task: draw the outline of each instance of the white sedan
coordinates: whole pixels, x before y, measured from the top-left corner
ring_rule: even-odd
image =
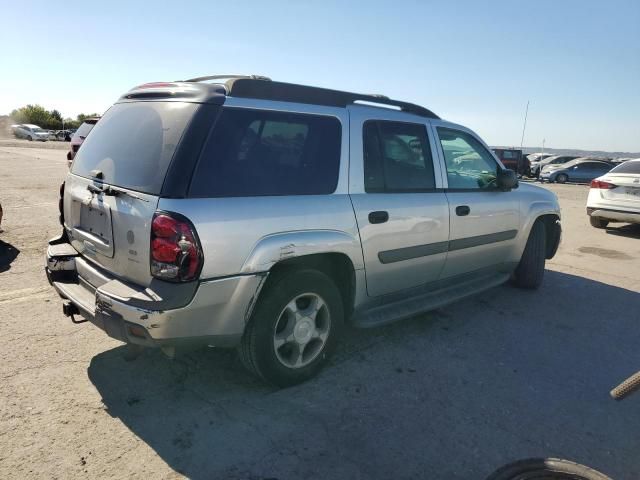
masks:
[[[633,159],[625,162],[614,168],[604,175],[592,180],[587,202],[587,213],[590,218],[591,225],[597,228],[604,228],[611,222],[640,223],[640,159]]]

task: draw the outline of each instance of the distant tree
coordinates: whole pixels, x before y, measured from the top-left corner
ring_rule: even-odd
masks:
[[[31,105],[31,104],[13,111],[11,116],[19,123],[28,123],[40,126],[44,128],[48,128],[48,126],[51,122],[51,114],[43,107],[39,105]]]
[[[64,121],[64,125],[65,129],[76,129],[78,128],[80,124],[78,121],[71,118],[65,118]]]
[[[58,110],[54,109],[49,112],[50,114],[50,120],[49,127],[47,128],[58,130],[62,129],[63,120],[62,116]]]
[[[94,114],[80,114],[77,116],[77,120],[79,124],[82,124],[86,118],[94,117],[98,117],[100,115],[96,113],[92,113]]]
[[[10,115],[14,123],[21,124],[35,124],[45,129],[58,130],[63,128],[63,118],[60,112],[56,109],[49,111],[39,105],[33,105],[29,104],[21,108],[13,110]],[[94,112],[93,114],[79,114],[75,120],[68,118],[64,119],[64,129],[77,129],[83,122],[86,118],[91,117],[100,116]]]

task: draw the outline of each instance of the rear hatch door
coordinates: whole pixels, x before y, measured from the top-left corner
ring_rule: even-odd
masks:
[[[157,206],[164,179],[178,144],[197,107],[195,103],[168,101],[141,101],[119,103],[110,108],[96,125],[79,150],[65,184],[64,207],[65,226],[73,246],[88,260],[102,267],[115,276],[146,286],[151,280],[149,262],[151,221]]]

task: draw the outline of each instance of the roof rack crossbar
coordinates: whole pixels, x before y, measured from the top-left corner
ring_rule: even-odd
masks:
[[[272,81],[269,77],[258,75],[247,75],[231,74],[226,75],[214,75],[198,77],[186,80],[183,82],[200,82],[212,80],[227,79],[250,79],[255,80]]]

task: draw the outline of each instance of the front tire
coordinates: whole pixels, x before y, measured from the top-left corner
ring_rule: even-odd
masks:
[[[280,387],[286,387],[306,381],[316,375],[324,366],[334,349],[340,336],[344,320],[344,312],[341,294],[333,281],[325,274],[316,270],[284,270],[273,274],[262,292],[243,336],[239,350],[241,358],[247,369],[267,382]]]
[[[556,182],[562,184],[566,183],[568,180],[568,176],[565,174],[559,174],[556,178]]]
[[[608,226],[609,222],[608,220],[605,220],[599,217],[595,217],[591,216],[588,218],[590,219],[590,223],[593,227],[597,228],[602,229],[606,228]]]
[[[33,141],[33,137],[32,136],[28,136],[28,141]]]
[[[524,251],[520,261],[512,277],[512,283],[519,288],[536,289],[541,285],[544,276],[546,249],[546,231],[544,222],[537,219],[532,228]]]
[[[610,477],[588,467],[567,460],[551,458],[532,459],[520,460],[502,467],[487,478],[487,480],[505,480],[538,479],[577,480],[611,480]]]

